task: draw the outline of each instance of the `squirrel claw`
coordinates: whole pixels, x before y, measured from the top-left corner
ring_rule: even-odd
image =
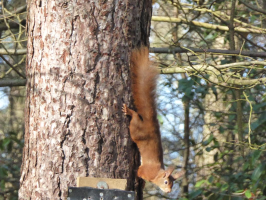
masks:
[[[125,115],[127,115],[127,108],[126,104],[123,104],[122,111],[124,114]]]

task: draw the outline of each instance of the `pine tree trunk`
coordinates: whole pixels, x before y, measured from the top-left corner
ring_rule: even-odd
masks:
[[[151,12],[151,0],[93,0],[89,1],[73,0],[29,0],[28,5],[28,37],[27,76],[27,94],[25,120],[25,144],[23,154],[19,195],[19,199],[66,199],[68,186],[76,186],[76,177],[81,176],[118,178],[128,179],[128,190],[139,191],[139,200],[141,196],[141,185],[136,180],[135,171],[139,163],[136,145],[130,139],[128,127],[128,120],[121,112],[122,103],[132,102],[129,73],[129,58],[132,48],[141,44],[148,45],[148,41]]]

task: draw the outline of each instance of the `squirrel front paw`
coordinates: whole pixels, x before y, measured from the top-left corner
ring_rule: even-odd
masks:
[[[134,111],[130,109],[125,105],[127,104],[123,104],[122,111],[125,115],[127,115],[132,116],[134,112]]]

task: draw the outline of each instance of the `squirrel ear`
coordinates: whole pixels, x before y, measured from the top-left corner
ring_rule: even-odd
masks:
[[[174,170],[176,168],[173,166],[168,167],[165,171],[165,173],[163,177],[164,178],[168,178]]]

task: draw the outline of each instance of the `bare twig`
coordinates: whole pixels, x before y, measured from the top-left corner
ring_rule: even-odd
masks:
[[[23,12],[25,12],[27,7],[27,5],[24,5],[11,12],[11,14],[17,14]],[[0,20],[3,20],[5,18],[1,18],[2,17],[4,16],[2,15],[0,15],[0,16]]]
[[[13,29],[15,29],[19,28],[19,25],[21,24],[21,25],[25,26],[26,24],[26,20],[25,19],[21,21],[21,23],[19,24],[18,22],[10,21],[9,22],[9,28]],[[6,25],[7,24],[0,24],[0,31],[7,30],[8,28]]]
[[[248,3],[243,0],[239,0],[239,1],[249,8],[260,13],[266,14],[266,11],[262,9],[256,7]]]
[[[209,53],[222,54],[235,55],[239,55],[251,57],[266,57],[266,52],[257,52],[249,51],[231,50],[212,49],[202,49],[192,48],[175,47],[161,48],[157,48],[151,47],[150,50],[151,53],[165,53],[169,54],[176,53],[182,53],[191,52],[187,49],[189,49],[194,52],[203,53]]]
[[[25,79],[27,78],[17,70],[4,56],[0,54],[0,56],[6,63],[8,65],[20,76]]]
[[[24,49],[0,49],[0,54],[3,55],[23,55],[27,53],[27,49],[26,48]]]
[[[8,87],[21,86],[25,86],[26,84],[26,79],[1,79],[0,82],[0,87]]]
[[[171,18],[163,16],[153,16],[152,19],[152,21],[166,22],[175,23],[179,23],[181,22],[186,24],[190,24],[196,26],[205,28],[210,29],[225,31],[229,31],[229,29],[227,26],[217,25],[207,23],[196,21],[190,21],[181,17],[175,18]],[[264,29],[257,29],[240,27],[236,27],[235,30],[237,32],[249,33],[264,34],[266,33],[266,30]]]

